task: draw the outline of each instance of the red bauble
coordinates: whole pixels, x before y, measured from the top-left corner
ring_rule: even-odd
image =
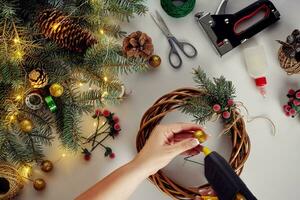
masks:
[[[221,106],[219,104],[215,104],[213,107],[213,109],[215,112],[219,112],[221,110]]]
[[[115,152],[114,154],[113,152],[109,155],[110,159],[114,159],[116,157]]]
[[[284,105],[283,108],[285,112],[289,113],[290,109],[291,111],[291,106],[289,105]]]
[[[116,123],[120,122],[119,121],[119,117],[115,115],[113,117],[113,121]]]
[[[225,119],[229,119],[231,114],[229,113],[231,112],[225,111],[222,113],[223,118]]]
[[[114,130],[119,131],[121,128],[119,124],[117,122],[114,126]]]
[[[300,91],[296,93],[296,98],[299,99],[300,99]]]
[[[110,111],[106,109],[105,110],[104,109],[102,113],[104,117],[108,117],[110,115]]]
[[[85,154],[84,157],[85,160],[88,161],[91,159],[91,155],[89,154]]]

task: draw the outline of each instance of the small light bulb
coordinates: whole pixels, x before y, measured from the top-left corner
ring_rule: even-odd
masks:
[[[13,115],[11,115],[10,118],[11,121],[15,120],[15,116]]]
[[[93,124],[95,128],[97,125],[97,123],[95,122]]]
[[[22,98],[22,96],[21,95],[17,95],[16,98],[16,100],[21,100]]]
[[[65,158],[66,156],[66,154],[64,152],[61,156],[63,157],[61,158]]]
[[[102,95],[102,97],[106,97],[108,94],[107,90],[106,92],[105,90]]]
[[[15,44],[19,44],[20,42],[20,41],[19,37],[14,38],[13,40]]]
[[[100,32],[103,36],[104,32],[104,31],[101,27]]]
[[[91,86],[90,88],[89,86],[89,90],[92,90]]]
[[[103,78],[106,83],[108,80],[108,78],[106,76]]]
[[[80,87],[83,86],[83,83],[80,82],[79,85]]]
[[[52,28],[55,32],[57,29],[60,25],[59,21],[58,23],[53,24]]]

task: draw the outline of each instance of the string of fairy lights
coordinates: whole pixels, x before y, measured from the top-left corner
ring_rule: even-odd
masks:
[[[31,48],[42,48],[37,41],[27,40],[21,36],[26,34],[21,30],[22,34],[19,33],[18,28],[14,22],[10,22],[12,29],[7,28],[9,22],[5,21],[2,34],[0,37],[0,41],[4,43],[5,47],[6,58],[11,60],[13,62],[19,64],[22,68],[22,63],[28,51],[29,53]],[[24,103],[25,94],[28,92],[21,88],[17,92],[9,101],[13,101],[13,105],[15,105],[15,108],[7,114],[6,118],[10,122],[9,126],[18,120],[19,110],[18,108]],[[36,181],[31,178],[33,170],[36,164],[27,164],[22,165],[18,168],[18,172],[21,177],[25,180],[27,180],[32,182]],[[99,32],[101,36],[106,38],[107,50],[111,44],[111,41],[108,35],[107,37],[103,28],[99,28]],[[53,32],[57,31],[62,24],[64,19],[62,21],[55,23],[52,27]],[[85,4],[89,2],[94,3],[98,2],[94,0],[90,0],[84,2],[70,13],[69,16],[70,16],[78,9]],[[52,163],[57,163],[63,160],[67,155],[66,153],[62,153],[58,159]],[[110,80],[108,75],[104,75],[102,78],[103,83],[108,84]],[[102,99],[103,98],[109,95],[107,91],[103,91],[101,95],[102,95]],[[24,82],[26,85],[28,77],[26,71],[24,70],[25,74],[25,78]],[[83,82],[78,82],[78,87],[82,87],[86,84]],[[92,90],[92,86],[89,86],[88,90]],[[12,31],[12,33],[9,32]],[[93,125],[96,126],[96,124]]]

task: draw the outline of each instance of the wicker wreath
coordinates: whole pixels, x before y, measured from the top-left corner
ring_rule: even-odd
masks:
[[[140,129],[138,133],[136,143],[138,152],[142,149],[150,135],[152,131],[168,113],[173,111],[179,108],[185,104],[187,100],[194,96],[205,95],[205,91],[203,90],[188,88],[182,88],[165,95],[156,101],[153,106],[148,109],[142,118],[140,125]],[[239,112],[236,109],[232,111],[232,116],[234,123],[230,125],[229,124],[225,125],[225,129],[229,128],[228,129],[230,133],[232,144],[232,150],[229,162],[232,167],[237,174],[240,175],[243,169],[245,163],[249,155],[250,151],[250,140],[245,128],[245,123]],[[155,185],[159,187],[163,192],[167,194],[174,199],[193,199],[197,196],[202,196],[198,191],[210,185],[203,185],[196,189],[183,187],[169,178],[160,170],[155,174],[149,177],[150,181]]]
[[[282,46],[279,50],[278,54],[278,58],[280,63],[281,68],[285,70],[286,71],[288,75],[299,74],[300,72],[300,62],[299,62],[294,58],[289,58],[284,52]]]
[[[22,177],[21,177],[16,169],[10,165],[5,163],[0,163],[0,199],[6,200],[7,199],[13,199],[20,191],[23,187],[24,182],[23,181]]]

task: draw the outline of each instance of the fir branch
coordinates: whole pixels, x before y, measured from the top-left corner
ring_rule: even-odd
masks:
[[[205,73],[202,69],[198,68],[197,70],[194,70],[194,81],[198,84],[198,88],[204,93],[199,96],[192,97],[188,100],[185,103],[180,109],[185,113],[191,115],[195,117],[195,121],[201,124],[203,124],[210,120],[215,112],[213,110],[213,106],[218,103],[222,108],[226,108],[228,100],[235,97],[235,90],[233,85],[231,81],[227,81],[222,75],[220,78],[214,78],[213,81],[209,79]]]

